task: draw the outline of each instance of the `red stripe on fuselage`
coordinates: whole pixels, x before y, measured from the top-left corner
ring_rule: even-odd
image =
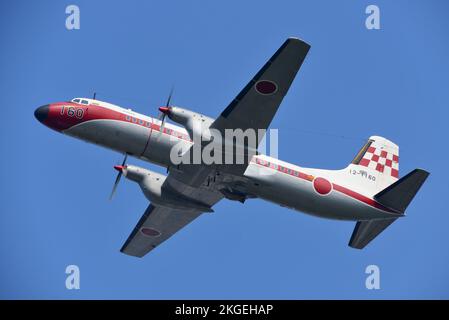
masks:
[[[333,189],[350,197],[356,199],[380,210],[392,213],[400,214],[397,212],[386,207],[382,205],[373,199],[372,199],[354,191],[334,183],[333,184]]]
[[[94,120],[113,120],[126,122],[149,128],[156,131],[160,131],[160,125],[156,124],[151,121],[145,120],[135,116],[127,114],[98,105],[84,105],[71,102],[64,102],[62,103],[55,103],[50,105],[48,118],[44,122],[44,124],[53,129],[59,131],[63,131],[82,123]],[[166,127],[162,130],[164,134],[170,135],[186,141],[191,141],[189,136],[181,132]]]
[[[93,120],[105,119],[112,120],[125,121],[125,115],[119,112],[103,107],[92,105],[83,105],[70,102],[65,102],[59,103],[50,104],[48,117],[45,119],[44,124],[55,130],[60,131],[66,130],[78,124]]]
[[[272,161],[262,160],[253,156],[252,162],[261,166],[266,167],[279,172],[289,175],[293,177],[302,179],[311,182],[313,181],[314,177],[313,175],[307,174],[294,169],[289,168],[284,165],[280,165]],[[352,198],[362,202],[368,205],[377,209],[391,213],[400,214],[400,212],[395,211],[388,208],[382,205],[376,201],[359,193],[334,183],[332,183],[333,189]],[[274,169],[273,164],[275,167]]]

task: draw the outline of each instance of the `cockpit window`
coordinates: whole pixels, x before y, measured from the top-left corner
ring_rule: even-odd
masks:
[[[73,99],[72,102],[79,103],[80,103],[80,99]]]
[[[86,100],[81,100],[81,104],[89,105],[88,104],[90,103]]]

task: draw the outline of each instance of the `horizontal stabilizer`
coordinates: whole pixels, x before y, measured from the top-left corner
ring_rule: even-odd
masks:
[[[357,222],[354,230],[348,245],[353,248],[362,249],[376,237],[391,224],[398,218],[392,218],[390,219],[386,219],[365,221],[361,221]]]
[[[407,207],[429,175],[427,171],[420,169],[415,169],[374,196],[375,200],[387,207],[397,211],[401,213],[404,213]]]
[[[373,197],[374,199],[383,205],[398,212],[402,216],[408,206],[420,188],[427,178],[429,174],[427,171],[420,169],[415,169],[402,178],[398,180]],[[358,221],[349,242],[349,246],[358,249],[363,249],[368,244],[390,225],[398,218],[390,218],[388,219],[379,219],[367,221]]]

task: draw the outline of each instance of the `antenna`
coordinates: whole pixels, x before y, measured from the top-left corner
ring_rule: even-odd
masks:
[[[94,92],[93,97],[94,101],[96,98],[96,92]]]

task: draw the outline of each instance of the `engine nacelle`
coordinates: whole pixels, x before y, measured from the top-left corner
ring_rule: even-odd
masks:
[[[178,107],[171,106],[165,109],[165,112],[170,119],[184,126],[188,132],[191,138],[193,139],[194,134],[198,137],[202,136],[207,138],[211,134],[208,134],[208,130],[211,124],[215,121],[214,119],[198,113],[185,109]]]
[[[153,202],[156,202],[162,198],[162,186],[166,179],[166,176],[140,167],[131,165],[126,165],[122,171],[124,176],[128,179],[134,181],[138,183],[147,199]]]
[[[166,176],[147,169],[131,165],[123,166],[122,173],[126,178],[138,183],[146,198],[152,202],[156,206],[162,206],[180,210],[191,210],[205,212],[213,212],[213,210],[208,206],[191,199],[187,198],[168,187],[163,185],[167,178]]]

